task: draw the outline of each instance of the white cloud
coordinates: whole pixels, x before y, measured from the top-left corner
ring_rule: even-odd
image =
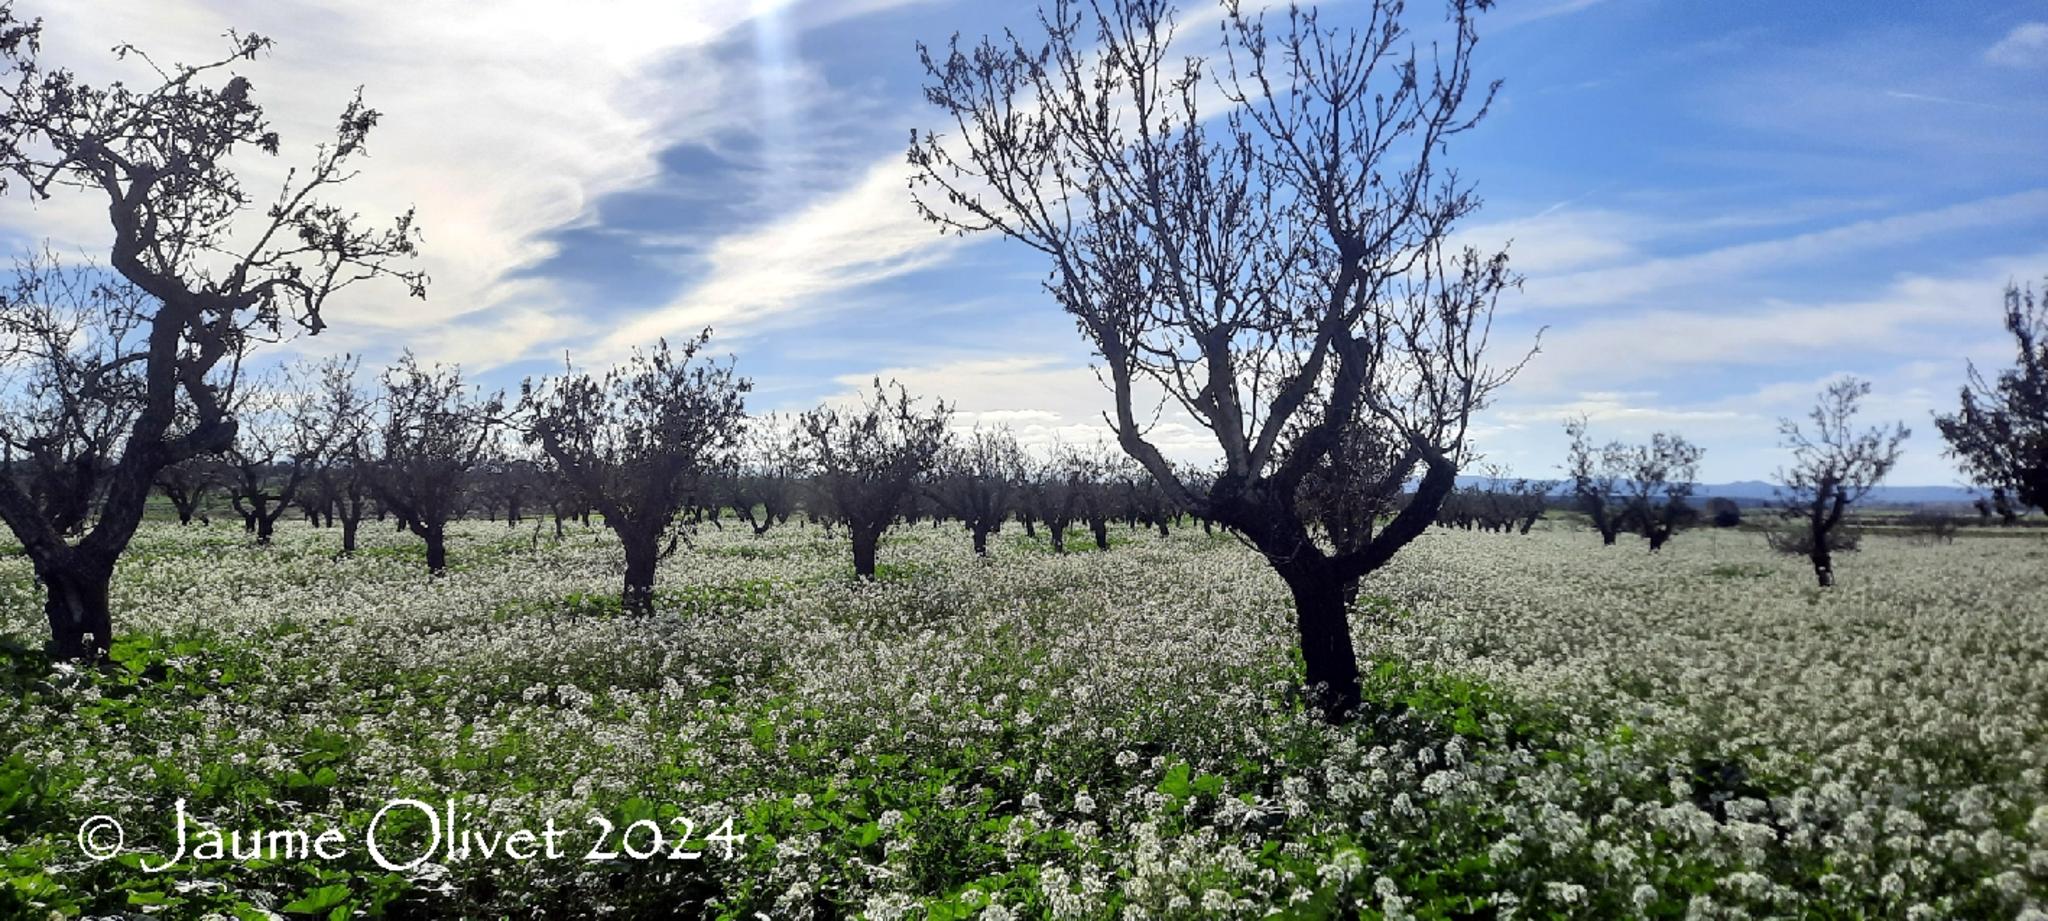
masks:
[[[2014,27],[2006,36],[1985,51],[1986,60],[1997,65],[2019,68],[2039,68],[2048,67],[2048,22],[2027,22]]]
[[[222,35],[229,27],[273,37],[277,47],[255,62],[238,63],[287,144],[284,157],[252,160],[244,174],[259,201],[287,167],[307,161],[313,145],[331,136],[333,119],[358,85],[384,117],[370,141],[371,156],[341,202],[371,215],[395,214],[416,203],[425,240],[423,266],[433,277],[428,302],[411,301],[389,286],[350,294],[330,307],[331,332],[354,329],[361,339],[391,345],[393,336],[420,335],[419,345],[486,364],[512,360],[539,340],[559,335],[569,303],[547,283],[511,277],[553,251],[542,235],[585,218],[597,197],[643,184],[657,174],[656,155],[666,146],[716,131],[753,108],[726,98],[732,88],[717,68],[687,66],[733,30],[751,21],[793,16],[794,0],[730,0],[714,3],[626,0],[580,5],[572,13],[546,0],[422,0],[405,3],[250,3],[237,0],[108,0],[92,3],[22,0],[19,13],[46,19],[45,59],[96,80],[146,78],[138,63],[117,64],[106,49],[117,41],[134,41],[162,62],[212,60],[226,47]],[[90,251],[104,247],[104,206],[81,195],[31,210],[18,197],[0,201],[0,227],[34,238],[50,236]],[[682,58],[686,93],[647,75]],[[913,0],[868,0],[862,13]]]
[[[1636,243],[1656,233],[1653,222],[1640,216],[1622,212],[1597,209],[1576,209],[1560,203],[1528,217],[1464,224],[1454,233],[1453,246],[1471,245],[1489,251],[1507,244],[1514,266],[1525,270],[1552,273],[1609,265],[1639,257]]]
[[[741,332],[748,326],[802,309],[829,309],[831,293],[875,282],[937,264],[959,240],[940,236],[934,227],[920,218],[905,191],[909,168],[899,156],[874,163],[853,186],[758,228],[718,238],[707,252],[708,276],[670,304],[638,315],[603,338],[595,349],[600,361],[662,336],[673,336],[709,325],[724,331]]]
[[[1500,14],[1499,25],[1504,27],[1581,12],[1600,4],[1606,0],[1548,0],[1548,2],[1534,2],[1514,5]]]
[[[1027,448],[1042,455],[1056,443],[1087,445],[1097,441],[1114,442],[1113,432],[1103,419],[1112,406],[1112,397],[1090,367],[1052,356],[1037,355],[999,358],[966,358],[922,366],[887,368],[868,373],[843,375],[835,379],[846,389],[826,402],[849,402],[868,390],[874,377],[900,382],[914,397],[943,399],[955,407],[954,426],[964,431],[978,425],[1007,425]],[[1160,410],[1147,437],[1170,458],[1205,462],[1219,455],[1213,436],[1174,405]],[[1152,420],[1161,395],[1157,388],[1141,383],[1135,406],[1141,420]]]
[[[1809,366],[1817,358],[1923,356],[1945,344],[1958,348],[1987,341],[1998,330],[2002,286],[2048,262],[2048,252],[1988,260],[1949,276],[1902,275],[1870,298],[1815,303],[1772,301],[1760,307],[1697,311],[1651,310],[1592,320],[1549,331],[1541,352],[1516,381],[1517,390],[1556,394],[1619,387],[1650,380],[1687,378],[1717,369]]]
[[[2013,223],[2048,215],[2048,189],[2037,189],[2008,195],[1976,200],[1937,209],[1877,218],[1790,237],[1739,244],[1689,255],[1651,259],[1633,264],[1534,277],[1525,285],[1525,296],[1517,303],[1534,306],[1598,305],[1630,301],[1669,289],[1755,275],[1760,270],[1835,257],[1863,250],[1898,244],[1966,229]]]

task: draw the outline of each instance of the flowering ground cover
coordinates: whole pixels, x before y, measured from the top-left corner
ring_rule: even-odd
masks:
[[[265,549],[232,530],[146,525],[114,583],[120,641],[108,666],[80,670],[44,658],[42,618],[25,559],[0,557],[0,916],[443,917],[1104,918],[1287,917],[2048,917],[2048,543],[1970,538],[1931,547],[1879,535],[1841,564],[1842,585],[1820,592],[1802,560],[1773,557],[1754,533],[1688,532],[1656,556],[1562,527],[1519,537],[1443,530],[1427,534],[1366,586],[1356,630],[1372,665],[1365,719],[1333,729],[1308,716],[1295,695],[1289,597],[1261,560],[1229,538],[1120,532],[1111,550],[1058,555],[1008,530],[981,561],[954,527],[901,529],[884,545],[878,582],[853,582],[846,544],[815,529],[705,531],[663,564],[653,618],[619,615],[616,545],[600,531],[577,532],[558,544],[526,528],[461,524],[446,577],[429,579],[412,538],[378,529],[353,559],[334,560],[332,532],[289,526]],[[396,798],[446,805],[482,840],[511,829],[569,828],[558,858],[445,848],[400,870],[385,869],[361,845],[380,810]],[[178,811],[217,830],[337,830],[346,854],[177,856]],[[432,828],[420,811],[399,809],[381,825],[408,861]],[[79,830],[95,814],[122,824],[125,853],[94,861]]]

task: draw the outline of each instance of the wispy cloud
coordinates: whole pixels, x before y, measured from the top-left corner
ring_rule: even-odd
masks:
[[[244,173],[258,195],[332,132],[332,120],[358,85],[384,117],[371,139],[372,158],[340,202],[370,214],[394,214],[416,204],[425,239],[423,266],[434,279],[426,302],[409,301],[396,292],[366,288],[330,306],[328,347],[379,348],[402,336],[484,365],[515,359],[532,345],[562,336],[571,324],[572,299],[548,280],[518,274],[555,251],[546,233],[588,219],[591,204],[611,193],[647,184],[659,174],[662,150],[717,131],[757,106],[733,95],[752,89],[715,68],[690,65],[748,23],[803,19],[797,0],[679,4],[662,0],[619,0],[565,11],[546,0],[509,0],[484,4],[451,0],[349,5],[250,4],[233,0],[108,0],[92,3],[22,0],[22,14],[46,19],[47,57],[99,80],[136,77],[135,63],[117,64],[106,48],[114,41],[135,41],[162,61],[201,61],[218,55],[229,27],[272,36],[276,49],[258,61],[240,64],[288,145],[285,157],[252,159]],[[0,212],[0,229],[27,238],[50,236],[91,250],[106,240],[104,204],[73,196],[32,210],[11,199]],[[858,12],[881,10],[916,0],[864,0]]]
[[[2000,66],[2019,68],[2048,68],[2048,22],[2027,22],[2014,27],[2006,36],[1986,50],[1984,55],[1986,60]]]
[[[1930,94],[1893,90],[1885,90],[1884,95],[1893,98],[1913,101],[2005,111],[2012,111],[2011,107],[1975,100],[1960,99]]]
[[[1816,232],[1740,244],[1682,256],[1657,258],[1622,266],[1541,276],[1529,281],[1523,304],[1548,307],[1614,304],[1640,298],[1673,288],[1753,275],[1763,270],[1909,242],[1966,229],[2003,225],[2048,216],[2048,189],[2037,189],[1934,209],[1860,221]]]
[[[1545,0],[1545,2],[1533,2],[1514,5],[1502,11],[1495,22],[1499,25],[1505,27],[1577,13],[1601,4],[1608,0]]]
[[[852,186],[757,228],[717,238],[704,257],[709,269],[703,279],[667,305],[642,313],[604,337],[595,348],[599,356],[614,355],[662,336],[672,336],[708,325],[733,332],[801,310],[831,309],[833,293],[887,279],[934,265],[959,241],[943,236],[920,218],[905,192],[909,169],[899,155],[871,165]]]
[[[884,368],[870,374],[850,374],[836,379],[846,389],[827,398],[827,402],[850,401],[867,389],[873,376],[902,383],[913,395],[942,397],[955,407],[954,425],[964,430],[979,425],[1009,427],[1026,447],[1042,455],[1056,444],[1091,444],[1115,437],[1103,418],[1111,403],[1108,392],[1090,367],[1052,354],[996,357],[963,357],[920,365]],[[1218,454],[1214,439],[1174,404],[1161,404],[1162,392],[1148,382],[1140,382],[1135,405],[1141,417],[1151,420],[1148,437],[1172,458],[1205,462]]]

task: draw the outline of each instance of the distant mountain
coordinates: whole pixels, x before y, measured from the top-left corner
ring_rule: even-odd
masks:
[[[1866,503],[1896,505],[1925,504],[1970,504],[1977,495],[1970,488],[1957,486],[1895,486],[1879,485],[1866,499]],[[1775,485],[1765,481],[1746,480],[1717,484],[1696,484],[1695,496],[1702,499],[1720,497],[1746,504],[1770,501],[1774,495]],[[1459,476],[1459,485],[1485,487],[1491,484],[1491,478],[1476,476]],[[1561,495],[1568,493],[1568,487],[1561,483],[1552,494]]]

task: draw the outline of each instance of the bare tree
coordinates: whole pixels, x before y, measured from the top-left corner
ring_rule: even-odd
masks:
[[[999,531],[1016,506],[1024,477],[1025,457],[1014,435],[1006,429],[976,429],[961,443],[953,444],[939,456],[928,492],[936,503],[971,533],[975,554],[986,557],[988,536]]]
[[[474,491],[483,498],[491,521],[502,514],[508,528],[516,527],[524,520],[530,504],[539,496],[543,486],[543,475],[534,455],[529,456],[523,444],[501,444],[487,463],[475,472],[479,482]]]
[[[350,420],[367,409],[351,383],[357,361],[350,355],[332,357],[314,365],[284,365],[272,379],[244,383],[236,393],[233,411],[238,423],[237,437],[227,456],[232,478],[231,499],[260,546],[271,543],[276,521],[293,506],[301,490],[328,459],[337,438],[348,431]]]
[[[764,534],[775,524],[785,523],[796,510],[798,497],[801,493],[803,472],[799,451],[799,432],[790,419],[773,414],[746,420],[738,458],[727,498],[738,517],[749,525],[756,536]]]
[[[1438,524],[1478,528],[1493,533],[1526,535],[1545,512],[1548,493],[1557,486],[1556,482],[1513,477],[1505,465],[1487,464],[1481,468],[1482,480],[1461,488],[1445,503]]]
[[[1108,525],[1116,516],[1119,497],[1119,483],[1130,472],[1128,458],[1098,441],[1091,448],[1070,450],[1064,456],[1068,466],[1068,482],[1073,494],[1077,519],[1086,524],[1098,550],[1109,550]]]
[[[1077,465],[1070,456],[1071,449],[1055,443],[1047,458],[1028,462],[1021,504],[1031,510],[1032,516],[1044,524],[1054,552],[1064,554],[1066,534],[1078,514],[1082,485],[1078,479]]]
[[[1640,535],[1647,539],[1652,552],[1659,551],[1677,531],[1696,522],[1699,513],[1687,502],[1695,488],[1699,462],[1704,451],[1678,435],[1657,431],[1648,444],[1632,446],[1624,454],[1627,472],[1625,502],[1628,517]]]
[[[1543,519],[1547,511],[1550,497],[1559,485],[1558,481],[1517,478],[1508,489],[1508,501],[1512,509],[1518,533],[1528,535],[1536,522]]]
[[[658,561],[677,546],[676,520],[703,487],[703,478],[724,463],[736,446],[750,382],[735,375],[732,365],[699,358],[712,333],[707,329],[675,350],[664,339],[601,376],[573,372],[537,384],[530,380],[522,385],[521,411],[526,439],[551,458],[563,479],[597,510],[623,545],[625,562],[621,604],[628,613],[651,614]]]
[[[30,515],[60,541],[82,535],[104,497],[125,437],[142,409],[143,385],[138,367],[118,359],[137,348],[149,299],[139,288],[117,281],[104,281],[87,267],[70,267],[48,254],[21,260],[11,284],[0,295],[0,366],[7,370],[0,413],[0,455],[6,469],[5,483],[19,505],[15,512]]]
[[[823,405],[800,416],[802,450],[815,480],[824,520],[845,524],[852,538],[855,575],[866,580],[874,578],[879,540],[897,518],[920,477],[932,468],[950,441],[947,423],[952,409],[941,401],[928,410],[920,409],[900,384],[894,384],[894,398],[877,378],[871,398],[864,398],[858,406],[841,409]]]
[[[341,557],[355,552],[360,522],[369,514],[376,472],[375,465],[381,443],[377,415],[380,406],[376,396],[366,391],[359,383],[359,361],[351,356],[322,365],[319,378],[321,414],[331,433],[321,461],[313,475],[329,526],[339,523],[341,530]]]
[[[1048,289],[1092,341],[1116,408],[1110,422],[1120,444],[1181,506],[1230,525],[1262,552],[1292,590],[1312,703],[1330,720],[1348,720],[1359,706],[1359,670],[1343,596],[1344,585],[1378,568],[1426,528],[1454,482],[1472,412],[1514,373],[1484,363],[1494,301],[1514,281],[1504,256],[1451,250],[1449,233],[1479,200],[1442,161],[1447,142],[1482,117],[1494,88],[1473,86],[1470,67],[1480,0],[1452,0],[1450,44],[1417,59],[1396,0],[1373,0],[1364,30],[1325,29],[1313,8],[1291,7],[1277,29],[1231,0],[1223,3],[1221,62],[1175,55],[1175,14],[1169,0],[1055,0],[1041,11],[1044,43],[1028,44],[1014,34],[938,54],[922,48],[929,98],[958,132],[915,136],[910,152],[920,208],[937,224],[962,232],[995,231],[1034,247],[1051,262]],[[1344,552],[1320,543],[1295,501],[1304,477],[1366,415],[1391,427],[1424,470],[1417,497],[1364,547]],[[1223,468],[1205,493],[1196,495],[1150,439],[1140,382],[1156,386],[1218,441]]]
[[[344,107],[333,142],[320,146],[309,169],[291,172],[269,204],[256,208],[233,169],[237,159],[254,152],[275,155],[281,146],[244,78],[224,73],[235,62],[253,59],[270,45],[260,36],[231,33],[224,56],[207,64],[164,67],[130,45],[117,46],[116,57],[140,61],[154,79],[95,86],[41,60],[41,22],[17,19],[10,4],[0,5],[0,193],[19,190],[38,200],[64,192],[103,197],[113,234],[108,267],[146,296],[124,308],[127,335],[104,340],[85,381],[133,372],[139,383],[135,415],[122,433],[118,457],[107,457],[90,529],[74,542],[10,481],[0,477],[0,515],[19,538],[48,592],[46,606],[58,655],[82,655],[88,633],[100,653],[112,642],[107,592],[113,569],[140,521],[156,472],[171,464],[226,450],[236,434],[229,408],[234,375],[216,375],[224,360],[230,366],[255,342],[282,337],[290,323],[318,333],[322,308],[333,294],[362,281],[388,276],[423,297],[425,277],[396,265],[417,252],[410,212],[381,227],[367,226],[359,216],[320,199],[357,176],[355,164],[379,115],[357,98]]]
[[[1822,588],[1834,584],[1832,551],[1854,547],[1840,532],[1847,510],[1867,495],[1895,465],[1909,432],[1901,423],[1858,431],[1851,427],[1859,401],[1871,391],[1869,383],[1850,377],[1829,384],[1808,417],[1814,429],[1808,432],[1792,419],[1780,419],[1781,444],[1793,452],[1793,466],[1778,472],[1779,487],[1775,499],[1782,517],[1796,524],[1791,533],[1774,538],[1772,545],[1783,552],[1801,552],[1809,558]]]
[[[383,420],[376,471],[371,484],[378,501],[398,518],[398,525],[425,541],[427,569],[438,576],[447,566],[446,526],[463,512],[471,472],[488,457],[503,410],[502,393],[485,394],[465,383],[459,368],[423,368],[409,350],[383,376]]]
[[[1978,484],[1994,489],[1994,498],[2010,510],[2012,496],[2020,506],[2048,509],[2048,298],[2038,298],[2033,290],[2009,285],[2005,291],[2004,326],[2016,341],[2016,365],[1998,372],[1995,379],[1987,380],[1973,363],[1969,368],[1969,382],[1961,390],[1958,412],[1936,417],[1936,425],[1948,444],[1947,455],[1956,459]]]
[[[203,510],[208,497],[227,482],[225,466],[215,457],[198,457],[165,467],[157,473],[153,483],[172,505],[181,525],[190,525],[196,518],[204,524],[209,521]]]
[[[1629,448],[1617,441],[1596,448],[1590,441],[1587,430],[1588,421],[1581,417],[1566,422],[1566,431],[1572,440],[1565,469],[1576,507],[1587,515],[1605,545],[1613,545],[1619,534],[1628,528],[1630,507],[1621,494],[1630,471]]]

